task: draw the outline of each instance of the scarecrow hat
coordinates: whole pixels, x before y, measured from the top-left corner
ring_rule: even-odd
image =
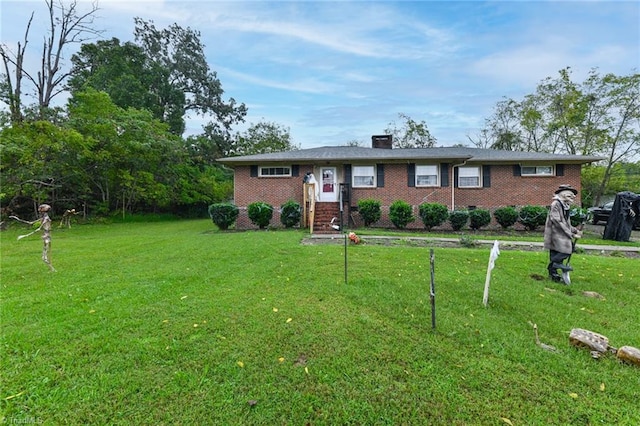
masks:
[[[553,193],[556,194],[557,194],[563,191],[567,191],[566,190],[573,192],[574,195],[577,195],[578,191],[570,185],[566,184],[562,184],[564,185],[560,185],[558,189]]]

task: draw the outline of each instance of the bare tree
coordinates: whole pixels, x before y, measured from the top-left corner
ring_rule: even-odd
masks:
[[[28,34],[33,18],[33,13],[32,13],[27,25],[23,44],[17,42],[17,51],[13,54],[5,44],[0,44],[0,56],[2,57],[5,73],[2,77],[2,88],[0,91],[0,99],[6,103],[9,107],[10,115],[10,119],[12,123],[22,122],[21,93],[21,89],[23,73],[23,63],[24,55],[28,41]],[[12,83],[10,68],[15,66],[15,79]]]
[[[77,6],[78,1],[74,0],[67,5],[61,0],[45,0],[48,9],[49,27],[43,41],[41,62],[38,70],[34,73],[24,68],[24,63],[26,47],[29,41],[29,33],[33,17],[32,13],[26,28],[23,42],[17,44],[17,50],[13,52],[5,42],[0,47],[0,52],[6,73],[3,77],[1,99],[9,105],[12,123],[22,121],[22,88],[23,78],[30,81],[33,85],[38,100],[37,105],[41,118],[49,107],[53,98],[60,93],[65,90],[64,83],[71,71],[64,71],[65,50],[70,44],[80,44],[103,33],[93,27],[94,18],[98,8],[97,1],[92,3],[89,11],[83,13],[78,11]]]

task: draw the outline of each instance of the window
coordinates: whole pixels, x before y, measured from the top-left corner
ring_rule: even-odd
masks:
[[[521,168],[521,176],[554,176],[554,170],[553,166],[549,165],[535,166],[531,166],[523,165]]]
[[[416,165],[415,171],[416,187],[434,186],[438,186],[438,178],[439,174],[437,165]]]
[[[287,166],[273,167],[272,166],[266,167],[259,167],[259,177],[291,177],[291,167]]]
[[[374,166],[354,166],[352,171],[353,179],[353,187],[376,187],[375,178],[375,170]]]
[[[458,167],[458,186],[461,188],[469,188],[480,187],[480,167]]]

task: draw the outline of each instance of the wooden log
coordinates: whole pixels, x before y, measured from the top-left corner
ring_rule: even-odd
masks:
[[[609,339],[605,336],[588,330],[580,329],[572,329],[569,338],[570,344],[577,347],[584,348],[603,354],[610,350]]]
[[[623,346],[618,349],[616,353],[616,357],[620,360],[626,363],[632,364],[640,367],[640,349],[634,347],[628,346]]]

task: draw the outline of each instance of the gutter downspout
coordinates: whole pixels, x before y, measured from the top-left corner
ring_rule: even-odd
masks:
[[[455,211],[455,173],[454,169],[457,167],[464,166],[467,162],[467,160],[465,160],[461,163],[452,165],[452,169],[451,188],[451,211]]]

